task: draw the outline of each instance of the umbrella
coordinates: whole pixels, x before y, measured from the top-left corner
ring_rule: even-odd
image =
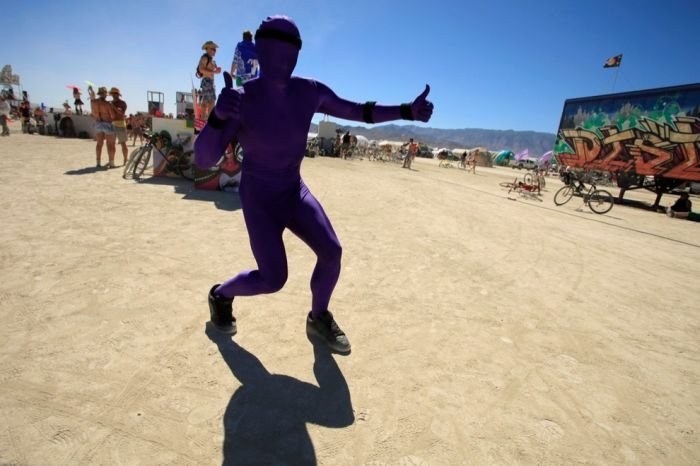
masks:
[[[69,84],[65,86],[70,89],[76,89],[80,90],[80,87],[77,86],[73,84]]]

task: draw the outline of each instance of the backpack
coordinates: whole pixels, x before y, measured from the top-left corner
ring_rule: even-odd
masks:
[[[200,59],[206,57],[207,59],[205,66],[207,66],[211,63],[212,59],[213,58],[206,53],[204,53]],[[199,79],[203,78],[204,76],[200,73],[199,68],[200,68],[199,63],[199,61],[196,67],[195,76]]]

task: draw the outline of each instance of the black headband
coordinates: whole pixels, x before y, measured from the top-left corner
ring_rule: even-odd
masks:
[[[291,44],[296,46],[300,50],[302,46],[302,40],[298,37],[292,34],[282,31],[274,29],[258,29],[255,35],[255,39],[256,43],[260,38],[266,38],[280,40]]]

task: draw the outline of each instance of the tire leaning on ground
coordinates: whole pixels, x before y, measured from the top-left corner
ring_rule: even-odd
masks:
[[[194,155],[194,150],[188,150],[183,153],[181,157],[180,162],[178,162],[178,174],[185,179],[190,181],[194,181],[193,163]]]
[[[558,206],[563,205],[570,201],[573,196],[574,192],[574,188],[568,185],[561,188],[555,193],[554,198],[554,203]]]
[[[608,192],[604,190],[595,190],[590,196],[588,202],[590,209],[594,212],[598,214],[604,214],[610,211],[614,204],[614,199],[612,195]]]
[[[124,179],[131,179],[133,176],[133,170],[136,162],[141,155],[141,153],[147,148],[144,146],[134,149],[131,153],[127,162],[124,167],[123,171],[123,175],[122,175]]]
[[[144,148],[140,155],[135,161],[133,172],[133,179],[139,179],[144,172],[148,165],[150,160],[152,151],[152,147],[149,146]]]

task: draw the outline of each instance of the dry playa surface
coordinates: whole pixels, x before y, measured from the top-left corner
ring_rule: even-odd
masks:
[[[310,305],[309,281],[316,258],[293,234],[285,233],[290,275],[280,293],[234,300],[239,332],[232,340],[209,331],[206,295],[212,285],[254,265],[236,193],[195,191],[187,181],[146,178],[142,183],[122,179],[120,170],[94,170],[94,142],[21,134],[15,124],[12,137],[0,139],[0,206],[4,215],[0,232],[0,464],[44,465],[229,464],[421,465],[602,464],[694,465],[700,463],[700,249],[699,224],[620,205],[602,217],[581,206],[580,198],[558,208],[551,201],[560,183],[552,177],[540,199],[509,194],[498,183],[513,179],[515,170],[478,168],[476,175],[418,158],[410,171],[391,163],[319,158],[304,160],[302,175],[329,215],[343,246],[343,269],[330,308],[354,345],[349,356],[332,355],[305,337],[305,317]],[[650,194],[630,194],[650,201]]]

